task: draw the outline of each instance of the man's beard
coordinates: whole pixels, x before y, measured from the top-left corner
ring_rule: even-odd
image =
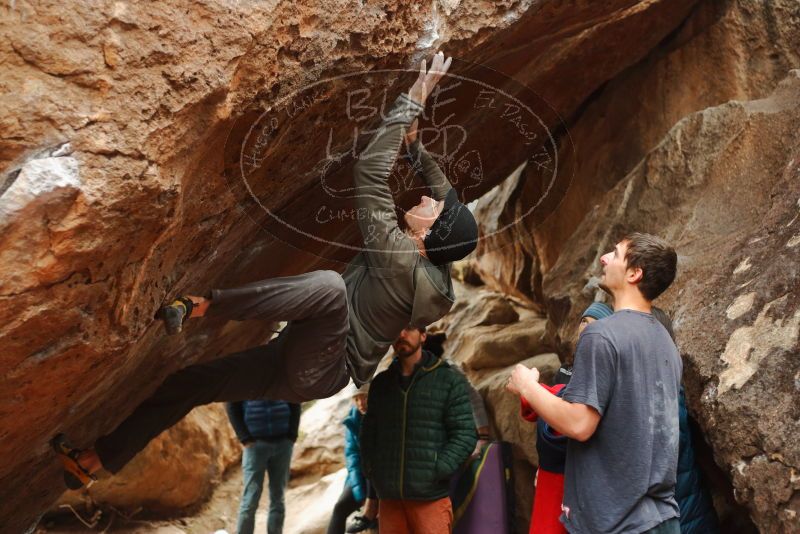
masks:
[[[405,341],[400,342],[396,343],[394,349],[397,355],[401,358],[405,358],[410,356],[416,353],[420,345],[415,346],[410,343]]]

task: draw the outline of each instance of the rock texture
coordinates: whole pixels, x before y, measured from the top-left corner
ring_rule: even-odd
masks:
[[[238,467],[230,470],[221,484],[215,488],[212,497],[190,516],[159,518],[145,518],[142,513],[126,517],[110,510],[99,518],[95,531],[104,529],[122,534],[209,534],[236,533],[238,510],[242,489],[242,473]],[[345,469],[340,469],[309,484],[289,487],[285,493],[286,515],[283,531],[289,534],[321,534],[326,531],[331,511],[341,492],[345,479]],[[41,522],[34,534],[78,534],[87,532],[86,528],[70,515],[66,517],[53,517]],[[255,532],[266,532],[269,506],[269,491],[263,491],[255,517]],[[369,530],[366,534],[376,534],[378,530]],[[78,508],[85,518],[90,516]]]
[[[287,515],[286,524],[288,532],[294,532],[306,534],[322,534],[326,532],[332,510],[342,491],[346,478],[346,469],[341,469],[330,474],[322,476],[314,483],[296,487],[289,490],[292,504],[292,511]]]
[[[743,0],[699,2],[682,24],[645,58],[602,86],[567,123],[569,145],[574,145],[577,157],[560,159],[558,184],[565,190],[552,198],[559,204],[539,217],[528,217],[512,231],[494,237],[493,242],[481,244],[486,251],[480,255],[476,266],[487,285],[541,301],[541,275],[550,270],[579,224],[605,194],[633,169],[679,120],[694,112],[735,100],[748,100],[768,96],[791,69],[800,66],[800,21],[796,2],[779,0],[773,1]],[[491,193],[493,197],[481,201],[479,209],[487,212],[486,230],[491,231],[501,221],[513,221],[541,196],[541,186],[535,174],[528,180],[529,171],[521,170]],[[485,252],[502,249],[494,258]]]
[[[483,243],[473,267],[489,287],[544,306],[550,325],[558,332],[553,342],[562,359],[570,357],[574,344],[574,323],[584,306],[599,294],[596,284],[599,255],[626,231],[641,229],[664,235],[677,243],[681,271],[675,288],[661,300],[674,316],[683,355],[690,408],[733,487],[736,500],[747,508],[752,521],[761,532],[797,532],[797,448],[785,440],[796,431],[798,396],[796,358],[797,349],[795,239],[798,212],[796,82],[800,14],[796,2],[741,2],[700,2],[685,22],[644,60],[625,71],[596,92],[569,124],[569,133],[579,156],[559,168],[563,183],[569,182],[560,203],[547,218],[523,220],[509,235],[494,236]],[[486,234],[525,211],[541,195],[541,186],[521,169],[478,202]],[[768,382],[777,391],[769,401],[755,399]]]
[[[342,422],[352,405],[349,386],[332,397],[314,402],[313,406],[304,410],[301,419],[298,439],[295,444],[291,466],[291,485],[296,486],[318,480],[322,477],[341,469],[344,465],[344,428]]]

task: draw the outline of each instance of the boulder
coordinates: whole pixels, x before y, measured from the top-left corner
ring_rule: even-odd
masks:
[[[323,476],[311,483],[293,487],[286,496],[291,499],[292,506],[286,518],[286,531],[307,534],[325,534],[333,508],[341,493],[346,479],[346,470],[343,468]]]
[[[476,268],[488,285],[541,302],[540,277],[552,268],[578,226],[610,190],[636,166],[663,138],[676,123],[690,114],[734,100],[749,100],[767,97],[792,68],[800,67],[800,21],[797,3],[792,0],[745,0],[736,2],[699,2],[676,30],[641,61],[625,70],[598,90],[568,126],[568,140],[562,141],[557,180],[553,185],[560,192],[542,205],[543,185],[537,169],[524,169],[514,173],[492,193],[506,200],[488,196],[479,200],[478,211],[485,210],[492,215],[481,223],[483,234],[492,233],[500,223],[518,222],[510,230],[494,236],[490,242],[479,245],[487,252],[476,257]],[[538,212],[521,219],[535,205]],[[572,146],[576,147],[577,157],[568,157]]]
[[[552,333],[545,318],[534,309],[526,307],[527,302],[517,301],[502,293],[454,281],[457,299],[449,314],[428,328],[429,335],[445,335],[443,347],[448,358],[458,363],[467,371],[491,368],[502,368],[527,358],[531,355],[546,352],[551,346]]]
[[[309,483],[336,471],[344,467],[344,426],[342,422],[352,405],[349,387],[329,398],[316,401],[303,411],[300,422],[298,439],[295,443],[291,465],[291,485],[295,486]]]
[[[504,367],[528,358],[532,354],[536,354],[548,350],[549,346],[547,339],[547,320],[538,318],[533,320],[520,321],[511,325],[495,325],[471,328],[462,335],[457,346],[458,358],[466,367],[475,370],[490,368]]]

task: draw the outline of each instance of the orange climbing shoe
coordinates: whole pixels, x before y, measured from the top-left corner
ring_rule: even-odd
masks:
[[[193,302],[189,299],[184,297],[179,297],[170,304],[161,307],[156,314],[155,318],[163,321],[168,335],[174,335],[181,332],[183,323],[187,320],[191,313],[194,306]]]
[[[64,481],[67,487],[73,490],[89,487],[97,480],[95,476],[87,471],[78,461],[81,450],[74,448],[68,443],[64,434],[59,434],[51,440],[51,446],[58,456],[62,463]]]

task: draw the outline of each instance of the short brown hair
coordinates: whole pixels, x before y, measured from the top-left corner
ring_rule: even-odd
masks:
[[[677,254],[669,243],[661,238],[650,234],[640,233],[632,233],[622,239],[627,245],[625,257],[628,268],[641,268],[643,272],[642,278],[638,285],[639,290],[646,299],[652,301],[662,294],[671,284],[675,280],[677,263]]]

